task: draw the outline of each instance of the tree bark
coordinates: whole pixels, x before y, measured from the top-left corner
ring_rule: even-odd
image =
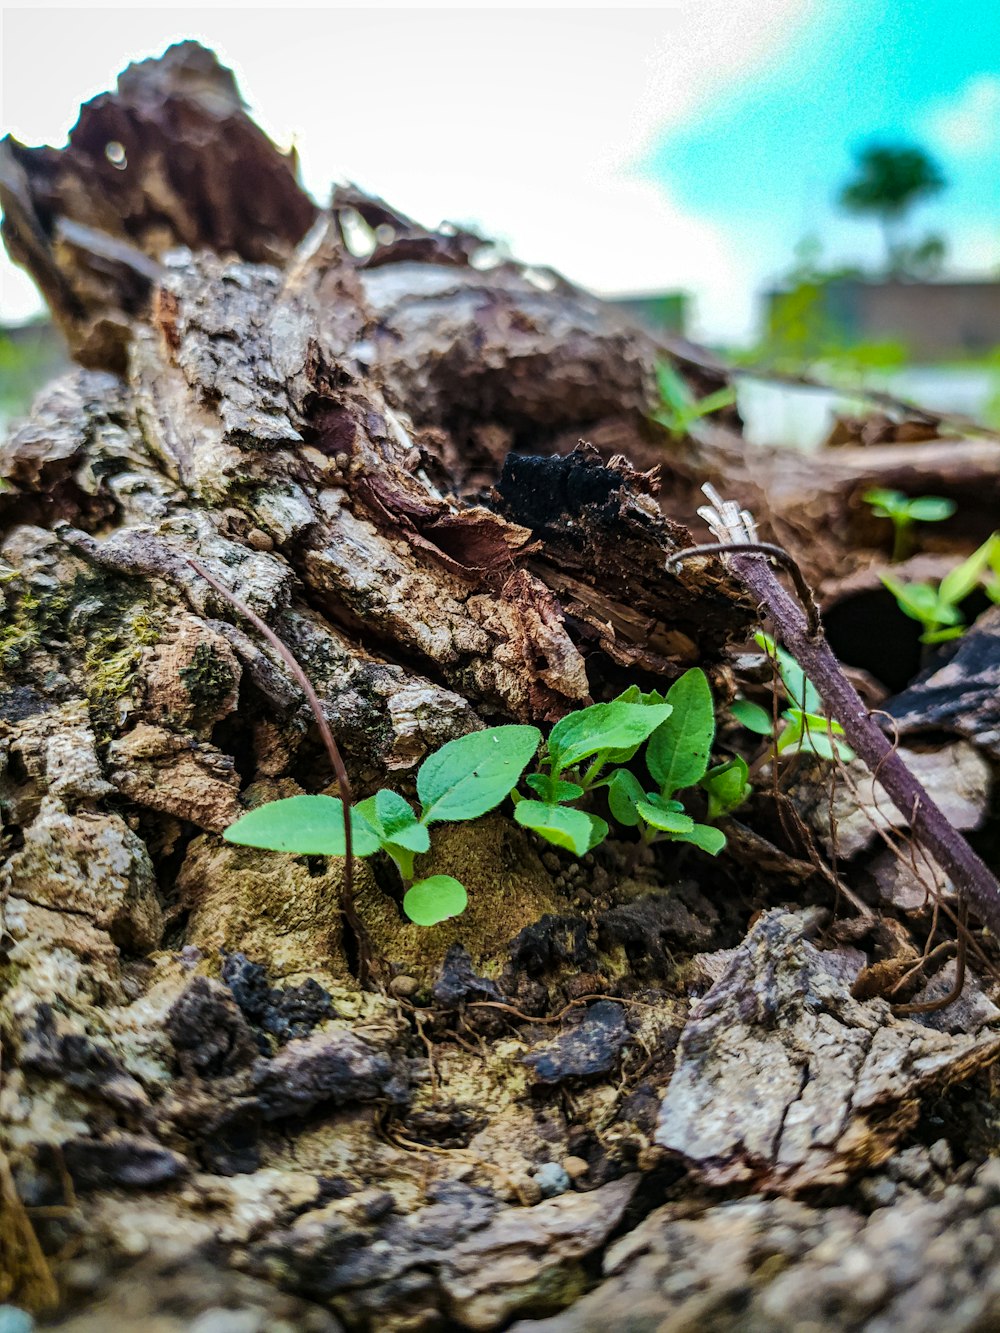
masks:
[[[831,1181],[844,1189],[885,1163],[918,1122],[923,1099],[986,1074],[999,1049],[989,1011],[954,1031],[894,1017],[886,1001],[849,995],[865,955],[816,949],[817,913],[770,912],[742,939],[765,895],[802,885],[801,865],[765,892],[748,858],[680,863],[616,845],[576,864],[498,815],[442,831],[432,866],[470,887],[469,912],[428,931],[402,918],[398,886],[376,861],[357,866],[356,907],[377,959],[377,986],[358,985],[356,942],[340,915],[341,867],[334,859],[280,857],[223,843],[219,833],[253,801],[333,787],[333,776],[300,691],[284,664],[195,572],[192,558],[274,628],[310,676],[360,796],[388,781],[406,793],[426,752],[488,721],[552,722],[572,708],[703,665],[724,701],[758,608],[718,560],[668,574],[669,557],[694,539],[678,521],[708,470],[687,452],[670,458],[649,421],[657,346],[569,283],[507,263],[484,268],[485,241],[457,229],[429,233],[379,201],[345,188],[321,211],[297,187],[293,167],[246,117],[231,78],[206,51],[189,43],[126,71],[117,92],[88,104],[64,151],[4,144],[0,161],[5,240],[40,282],[82,368],[51,387],[0,450],[0,805],[4,820],[0,1125],[0,1297],[62,1310],[62,1324],[185,1327],[222,1305],[317,1329],[496,1329],[575,1309],[613,1239],[673,1194],[719,1226],[718,1181],[791,1194]],[[854,1060],[838,1063],[834,1118],[808,1095],[810,1051],[845,1032]],[[746,1134],[705,1149],[696,1113],[720,1091]],[[358,258],[344,243],[351,215],[378,229],[372,253]],[[747,1026],[747,1077],[729,1080],[734,1016]],[[778,1050],[787,1075],[762,1112],[755,1102]],[[897,1288],[889,1284],[881,1307],[894,1328]],[[663,495],[647,467],[663,457]]]

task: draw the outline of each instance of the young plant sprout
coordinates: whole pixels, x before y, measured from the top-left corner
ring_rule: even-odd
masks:
[[[745,802],[751,793],[746,762],[740,757],[709,767],[716,726],[712,694],[705,672],[692,667],[674,683],[666,695],[632,686],[616,699],[569,713],[552,728],[535,770],[523,780],[530,796],[516,789],[542,742],[541,731],[530,725],[493,726],[450,741],[423,760],[416,777],[419,812],[399,794],[386,788],[350,808],[353,854],[364,858],[383,851],[396,865],[405,889],[402,908],[412,922],[426,927],[462,913],[468,903],[465,886],[449,875],[418,876],[415,860],[431,851],[431,825],[477,819],[512,797],[516,822],[549,843],[582,857],[609,837],[609,823],[590,809],[596,792],[605,792],[610,816],[619,826],[636,829],[646,844],[667,841],[688,843],[717,856],[727,838],[713,823]],[[345,820],[342,799],[324,795],[300,795],[261,805],[240,817],[223,835],[231,843],[301,855],[345,855]],[[697,822],[677,796],[700,787],[708,822]],[[645,745],[644,765],[653,785],[647,790],[631,766]]]
[[[1000,604],[1000,532],[995,532],[971,555],[942,579],[938,585],[920,582],[906,584],[885,572],[879,577],[895,598],[900,611],[923,626],[920,642],[926,645],[936,645],[961,636],[965,628],[961,604],[980,584],[992,602]]]
[[[888,518],[893,523],[893,545],[891,561],[897,563],[907,558],[913,550],[913,527],[916,522],[937,522],[945,520],[955,512],[956,503],[948,498],[932,496],[910,498],[903,493],[894,489],[874,488],[864,493],[863,500],[873,507],[875,517]]]
[[[512,725],[489,728],[450,741],[425,759],[417,772],[417,793],[422,804],[419,816],[402,796],[385,789],[350,809],[354,855],[365,858],[382,849],[394,861],[406,886],[403,909],[416,924],[431,925],[462,912],[467,904],[466,890],[457,880],[443,874],[414,880],[414,858],[430,849],[429,825],[435,822],[456,822],[478,818],[496,807],[514,789],[541,742],[541,732],[533,726]],[[222,834],[228,842],[298,854],[345,856],[344,810],[340,799],[322,795],[302,795],[267,803],[242,816]]]
[[[700,399],[695,398],[686,382],[667,361],[659,361],[656,370],[660,404],[652,419],[666,428],[675,440],[681,439],[689,433],[691,426],[709,414],[734,405],[737,399],[736,392],[732,387],[725,387],[715,391]]]
[[[792,706],[781,714],[785,725],[778,735],[775,747],[776,754],[794,754],[805,750],[825,760],[839,759],[846,762],[854,758],[854,752],[840,739],[844,734],[842,726],[827,715],[819,692],[796,660],[765,633],[759,631],[755,636],[756,641],[776,663],[779,675]]]

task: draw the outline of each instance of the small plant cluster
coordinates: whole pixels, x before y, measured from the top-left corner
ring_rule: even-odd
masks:
[[[954,501],[944,497],[928,496],[910,498],[903,493],[892,489],[874,488],[864,493],[863,500],[871,506],[876,517],[889,519],[893,525],[893,546],[891,559],[894,564],[906,559],[912,552],[914,544],[913,529],[916,522],[941,522],[953,515],[957,507]]]
[[[791,755],[805,751],[825,760],[840,760],[846,762],[854,758],[854,753],[842,739],[844,732],[840,724],[826,715],[819,691],[792,655],[783,649],[767,634],[758,631],[754,639],[773,661],[791,704],[780,716],[784,726],[778,731],[774,749],[776,755]],[[774,734],[774,725],[771,717],[761,706],[739,697],[729,707],[730,712],[746,729],[761,735],[770,736]]]
[[[523,780],[530,796],[516,789],[542,743],[541,731],[530,725],[498,725],[449,741],[422,762],[416,778],[419,813],[399,793],[385,789],[351,807],[352,854],[365,858],[382,850],[394,862],[406,887],[402,909],[415,924],[432,925],[463,912],[468,900],[464,886],[448,874],[415,878],[415,859],[430,851],[432,824],[477,819],[512,796],[515,821],[548,842],[581,857],[605,840],[610,830],[607,821],[581,806],[603,789],[611,817],[622,826],[637,829],[645,844],[667,840],[691,844],[715,856],[725,846],[725,835],[711,823],[741,805],[751,793],[746,762],[739,757],[710,768],[715,722],[712,694],[704,672],[694,667],[677,680],[666,695],[630,687],[619,698],[568,714],[552,728],[535,770]],[[301,795],[265,804],[246,813],[225,831],[224,838],[233,843],[301,855],[346,855],[342,800],[324,795]],[[677,793],[696,787],[706,792],[708,823],[699,823],[686,810]],[[629,767],[645,744],[644,764],[653,785],[643,783]]]
[[[681,439],[689,433],[691,427],[705,416],[732,406],[737,402],[736,390],[728,386],[715,391],[700,399],[695,398],[686,382],[669,363],[662,361],[657,364],[656,370],[660,404],[652,419],[664,427],[676,441]]]
[[[961,604],[980,585],[993,603],[1000,603],[1000,531],[994,533],[969,557],[949,573],[936,585],[922,582],[906,583],[885,572],[881,576],[882,582],[894,596],[901,611],[910,618],[919,622],[924,628],[919,640],[926,645],[936,645],[961,636],[965,628]]]

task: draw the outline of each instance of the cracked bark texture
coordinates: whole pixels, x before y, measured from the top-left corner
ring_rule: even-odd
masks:
[[[885,1001],[851,996],[865,953],[820,948],[816,916],[778,909],[748,928],[752,874],[739,860],[686,867],[612,851],[572,866],[499,816],[440,832],[432,870],[457,875],[472,890],[467,914],[427,932],[402,920],[397,889],[376,864],[357,867],[357,909],[380,961],[380,987],[361,990],[340,912],[338,862],[272,856],[222,843],[219,833],[248,804],[333,783],[320,742],[292,678],[187,563],[193,556],[277,630],[312,677],[360,795],[387,781],[407,793],[427,751],[488,721],[549,722],[636,679],[664,683],[697,662],[724,696],[757,611],[717,562],[666,573],[704,468],[692,454],[666,455],[650,414],[656,346],[556,275],[480,263],[489,243],[455,227],[430,233],[381,202],[341,186],[323,211],[299,190],[292,163],[247,119],[230,74],[187,43],[123,73],[118,90],[87,105],[65,150],[1,146],[0,181],[7,246],[35,274],[82,367],[48,389],[0,449],[0,808],[3,814],[0,1138],[0,1296],[58,1312],[57,1327],[203,1328],[214,1311],[240,1311],[255,1329],[491,1330],[552,1315],[580,1328],[634,1262],[666,1319],[692,1242],[705,1256],[693,1284],[719,1328],[734,1290],[791,1309],[796,1275],[869,1242],[862,1185],[876,1198],[929,1102],[955,1084],[981,1096],[998,1046],[988,1005],[955,1032],[894,1018]],[[990,1223],[988,1177],[968,1190],[948,1165],[947,1207],[923,1175],[900,1195],[931,1240],[956,1217],[975,1234]],[[867,1324],[829,1303],[831,1327],[901,1328],[893,1270]],[[833,1210],[760,1197],[821,1186],[860,1191]],[[715,1238],[732,1220],[750,1257],[743,1288]],[[959,1288],[982,1258],[978,1245],[940,1258]],[[344,244],[351,217],[379,230],[367,256]],[[760,1236],[783,1226],[768,1274],[754,1259]],[[980,1157],[997,1142],[993,1121],[976,1113],[977,1147]],[[677,362],[703,390],[722,381],[717,369]],[[721,1188],[748,1193],[741,1213],[718,1202]],[[976,1310],[1000,1310],[989,1287]]]

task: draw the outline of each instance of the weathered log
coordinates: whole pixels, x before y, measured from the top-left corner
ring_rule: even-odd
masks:
[[[669,557],[693,539],[680,522],[707,467],[685,452],[666,467],[662,507],[648,467],[663,451],[648,419],[657,347],[583,292],[513,264],[482,270],[469,262],[487,243],[455,229],[431,233],[358,191],[340,189],[324,213],[298,189],[293,167],[246,118],[229,74],[189,43],[123,74],[118,93],[90,103],[63,153],[5,144],[0,182],[8,244],[38,278],[83,368],[51,387],[0,450],[0,807],[3,811],[0,1156],[0,1300],[84,1302],[104,1321],[194,1320],[215,1302],[321,1329],[494,1329],[570,1306],[587,1288],[611,1239],[679,1186],[697,1209],[714,1174],[755,1173],[789,1192],[834,1179],[846,1189],[912,1134],[923,1097],[981,1073],[998,1046],[993,1031],[940,1033],[893,1018],[884,999],[855,999],[791,912],[765,917],[742,946],[760,882],[747,867],[771,844],[747,831],[742,861],[686,863],[615,847],[572,865],[500,815],[440,832],[433,866],[470,886],[470,911],[427,932],[403,920],[397,886],[375,862],[358,866],[356,907],[381,965],[380,987],[359,987],[335,859],[279,857],[224,843],[218,834],[245,805],[333,782],[310,716],[288,670],[195,572],[192,557],[273,627],[308,671],[361,796],[390,777],[404,792],[427,751],[490,720],[550,721],[635,679],[662,685],[698,662],[724,694],[757,609],[717,561],[668,573]],[[848,1142],[803,1152],[792,1168],[728,1141],[707,1166],[691,1133],[691,1106],[710,1100],[734,1015],[767,1047],[807,1065],[816,1031],[882,1036],[887,1053],[931,1060],[852,1110],[841,1078],[837,1106]],[[371,255],[354,256],[344,242],[349,211],[379,230]],[[727,958],[731,972],[693,1013],[688,996]],[[810,873],[798,863],[771,893],[806,892]],[[698,1070],[698,1046],[713,1006],[715,1055]],[[738,1014],[740,976],[756,997],[754,1014]],[[765,1060],[737,1091],[758,1089],[771,1076]],[[603,447],[551,456],[592,433]],[[115,1273],[143,1255],[127,1293]],[[774,1139],[775,1102],[755,1128]]]

